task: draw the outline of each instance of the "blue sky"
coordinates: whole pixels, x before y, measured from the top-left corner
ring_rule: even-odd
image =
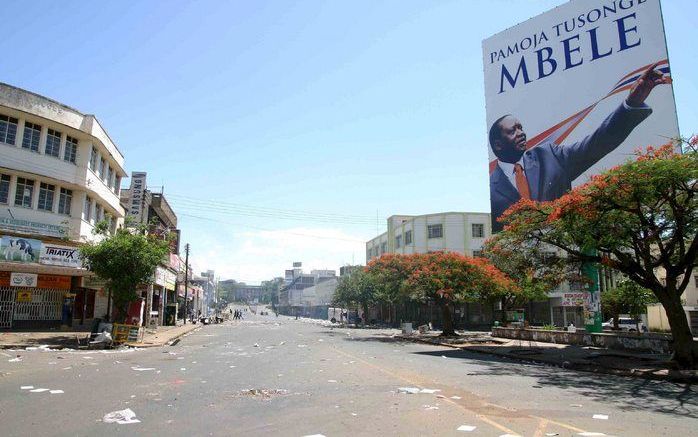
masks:
[[[127,171],[147,171],[150,189],[162,187],[178,213],[184,242],[190,242],[196,268],[215,268],[223,277],[254,282],[283,274],[293,261],[303,261],[306,268],[336,268],[345,263],[364,263],[364,242],[385,229],[385,217],[394,214],[419,214],[443,211],[489,211],[481,41],[491,35],[564,2],[560,1],[425,1],[169,1],[165,2],[3,1],[4,38],[0,39],[2,81],[53,98],[87,113],[95,113],[125,155]],[[662,3],[681,133],[685,135],[698,131],[697,58],[692,35],[698,3],[693,0],[666,0]]]

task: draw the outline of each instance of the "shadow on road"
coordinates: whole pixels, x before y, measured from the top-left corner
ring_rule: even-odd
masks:
[[[669,382],[567,370],[545,364],[517,362],[506,358],[454,349],[416,352],[414,354],[464,360],[486,367],[482,371],[468,372],[467,376],[485,376],[489,377],[506,376],[525,376],[535,378],[537,382],[534,388],[552,387],[561,388],[578,394],[581,400],[587,398],[616,404],[621,410],[649,409],[656,412],[698,419],[698,391],[694,385]]]

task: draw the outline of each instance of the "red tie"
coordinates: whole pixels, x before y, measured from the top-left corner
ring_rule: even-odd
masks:
[[[531,198],[528,182],[524,171],[522,166],[518,162],[514,166],[515,179],[516,183],[516,187],[522,199],[530,200]]]

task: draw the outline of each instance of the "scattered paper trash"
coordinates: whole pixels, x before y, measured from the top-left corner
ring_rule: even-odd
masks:
[[[416,394],[420,393],[420,389],[416,387],[401,387],[399,388],[398,389],[398,393],[405,393],[412,394]]]
[[[609,416],[608,415],[600,414],[595,414],[591,417],[594,419],[603,420],[608,420]]]
[[[331,379],[326,381],[329,383],[337,383],[337,380]]]
[[[179,369],[182,371],[186,371],[186,368],[183,367]]]
[[[442,390],[437,389],[430,389],[424,388],[426,389],[422,389],[421,388],[420,393],[431,394],[433,394]]]
[[[23,390],[27,390],[34,389],[34,386],[30,386],[32,385],[28,386],[21,386],[20,389]]]
[[[258,343],[256,343],[255,342],[254,347],[259,347]]]
[[[324,435],[320,434],[314,434],[312,435],[306,435],[302,437],[325,437]]]
[[[470,432],[474,431],[477,427],[476,426],[466,425],[462,425],[457,428],[457,431]]]
[[[570,407],[575,407],[580,408],[583,406],[580,404],[570,404]]]
[[[451,399],[458,400],[463,399],[459,396],[451,396]]]
[[[39,393],[47,391],[51,390],[50,389],[44,388],[38,388],[36,389],[30,390],[30,392],[35,393]]]
[[[112,412],[105,415],[102,420],[106,423],[129,424],[136,423],[140,423],[140,420],[137,419],[135,413],[130,409],[121,410]]]
[[[62,394],[65,392],[62,390],[49,390],[50,394]]]
[[[560,435],[558,434],[560,433],[552,432],[550,433],[545,433],[546,437],[552,437]]]
[[[424,405],[425,410],[438,410],[439,408],[438,406]]]
[[[22,358],[21,357],[17,357],[15,358],[9,359],[8,362],[21,362],[22,360]]]
[[[606,436],[606,434],[598,432],[581,432],[583,433],[579,433],[576,435],[587,437]]]
[[[134,366],[130,368],[135,371],[145,371],[156,370],[153,368],[145,368],[138,366]]]

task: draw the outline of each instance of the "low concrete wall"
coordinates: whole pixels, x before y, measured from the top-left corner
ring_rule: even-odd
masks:
[[[523,329],[519,328],[492,327],[492,337],[494,337],[561,344],[568,344],[582,346],[590,346],[617,350],[638,351],[656,353],[668,353],[672,352],[670,335],[653,333],[588,333],[584,331],[579,331],[574,333],[558,330]]]

